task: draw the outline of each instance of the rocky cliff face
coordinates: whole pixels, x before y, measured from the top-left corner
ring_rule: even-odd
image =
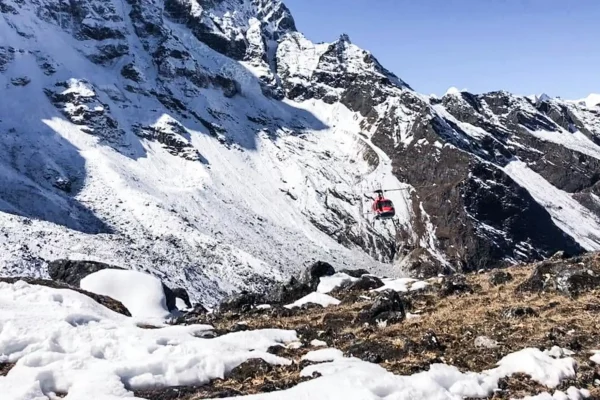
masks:
[[[4,273],[44,276],[46,262],[63,256],[93,259],[150,271],[206,300],[239,288],[257,288],[286,277],[313,258],[400,275],[407,269],[418,275],[484,268],[546,257],[561,249],[572,253],[600,249],[600,204],[598,200],[600,109],[588,102],[569,102],[547,98],[527,98],[500,92],[476,95],[454,91],[441,98],[422,96],[343,35],[335,43],[313,44],[298,31],[289,10],[278,0],[133,0],[121,1],[0,0],[0,94],[7,100],[0,103],[0,215],[2,219],[0,267]],[[372,221],[367,194],[380,187],[405,190],[389,193],[399,212],[395,222]]]

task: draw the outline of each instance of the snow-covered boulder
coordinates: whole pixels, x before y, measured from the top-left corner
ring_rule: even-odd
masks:
[[[90,292],[99,294],[113,298],[123,303],[131,313],[133,317],[140,318],[153,318],[164,319],[170,314],[162,282],[155,277],[149,274],[137,271],[110,269],[106,269],[93,273],[82,279],[80,283],[81,288]]]
[[[62,259],[51,261],[48,265],[48,273],[52,280],[65,283],[75,287],[80,287],[80,282],[89,275],[106,269],[119,270],[125,270],[125,269],[104,263],[95,261],[75,260],[70,260]],[[185,304],[186,308],[191,308],[192,306],[189,295],[185,289],[181,288],[170,288],[162,282],[162,287],[166,300],[166,304],[169,311],[174,311],[177,307],[177,299],[181,300],[180,305]]]

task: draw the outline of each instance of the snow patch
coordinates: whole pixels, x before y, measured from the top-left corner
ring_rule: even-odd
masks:
[[[126,388],[139,389],[160,386],[201,385],[217,378],[222,378],[235,367],[252,358],[261,358],[270,364],[289,365],[289,360],[267,353],[268,347],[297,341],[296,334],[292,331],[266,330],[238,332],[210,339],[201,339],[200,335],[213,329],[208,325],[172,326],[156,329],[142,329],[137,326],[137,321],[107,309],[83,294],[69,290],[61,290],[29,284],[21,281],[14,284],[0,283],[0,319],[2,326],[0,333],[0,361],[17,363],[8,375],[0,378],[0,391],[2,399],[21,400],[45,400],[51,391],[67,393],[70,399],[104,399],[131,398],[131,392]]]
[[[318,304],[324,307],[335,305],[338,305],[342,302],[328,295],[323,293],[314,292],[302,298],[291,304],[284,306],[290,309],[292,308],[301,307],[302,305],[311,303]]]
[[[354,282],[358,280],[358,278],[354,278],[344,273],[337,273],[331,276],[321,277],[320,282],[317,288],[317,292],[322,293],[328,293],[348,282]]]

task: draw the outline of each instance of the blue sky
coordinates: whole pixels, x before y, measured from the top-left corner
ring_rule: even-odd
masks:
[[[338,38],[340,33],[348,33],[354,43],[372,52],[384,66],[395,73],[419,92],[442,94],[452,86],[478,93],[501,89],[524,95],[545,93],[569,99],[585,98],[589,93],[600,93],[600,0],[283,0],[294,15],[298,29],[315,42],[329,42]]]

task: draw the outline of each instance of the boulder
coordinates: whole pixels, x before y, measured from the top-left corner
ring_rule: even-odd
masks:
[[[517,292],[538,292],[555,290],[569,296],[577,296],[582,293],[599,288],[600,288],[600,271],[597,266],[590,262],[579,263],[577,259],[571,259],[567,261],[547,261],[538,265],[527,279],[516,288]]]
[[[92,274],[107,269],[122,270],[126,269],[99,262],[78,260],[53,260],[48,265],[48,272],[52,280],[64,283],[71,286],[79,287],[82,279]],[[177,288],[176,293],[163,283],[163,290],[165,294],[168,311],[172,311],[176,309],[176,297],[180,297],[191,308],[190,298],[184,289]]]
[[[176,298],[183,300],[187,307],[190,308],[194,307],[191,302],[188,294],[186,290],[182,288],[177,287],[173,289],[172,290],[172,291]],[[201,305],[199,306],[203,308]]]
[[[392,290],[387,290],[380,293],[371,307],[367,310],[362,311],[359,315],[359,321],[375,325],[380,322],[385,322],[389,324],[392,324],[400,322],[406,318],[405,310],[403,302],[399,294]]]
[[[502,313],[503,316],[508,319],[515,319],[522,318],[535,317],[539,315],[533,308],[529,307],[512,307],[504,310]]]
[[[262,359],[258,358],[248,360],[236,367],[229,373],[228,378],[231,379],[242,382],[256,377],[263,376],[273,370],[273,366],[268,363]]]
[[[497,341],[485,336],[479,336],[475,338],[474,342],[474,346],[480,348],[484,348],[493,349],[499,347],[499,345]]]
[[[345,282],[342,286],[335,290],[340,291],[346,291],[350,292],[355,291],[366,291],[370,290],[377,289],[384,286],[384,283],[378,278],[374,276],[370,275],[362,275],[358,280],[354,281],[349,281]]]
[[[491,273],[489,280],[490,284],[494,286],[505,284],[513,280],[513,277],[509,272],[501,270],[498,270]]]
[[[364,269],[348,270],[350,269],[343,269],[338,272],[343,273],[344,273],[354,278],[360,278],[364,275],[370,275],[370,272]]]
[[[466,277],[463,275],[454,275],[447,277],[443,280],[442,285],[440,289],[440,296],[448,296],[456,294],[467,293],[473,293],[473,289],[466,281]]]
[[[56,260],[50,262],[48,265],[48,272],[52,280],[64,283],[71,286],[79,287],[82,279],[91,274],[106,269],[119,269],[123,270],[123,268],[112,266],[104,263],[91,261],[71,260]]]
[[[275,287],[267,294],[265,303],[272,304],[289,304],[315,291],[316,289],[312,289],[309,285],[302,283],[293,277],[286,283]]]
[[[591,270],[583,269],[577,269],[573,270],[569,269],[565,269],[556,274],[554,279],[555,281],[556,289],[565,294],[575,297],[582,293],[599,288],[600,286],[600,276],[595,273]]]
[[[310,287],[311,291],[316,291],[317,288],[320,282],[320,278],[326,276],[331,276],[335,274],[335,269],[328,263],[320,261],[317,261],[307,268],[303,273],[299,282]]]
[[[236,294],[230,296],[226,298],[220,303],[218,308],[219,312],[224,313],[230,312],[233,313],[245,313],[249,311],[254,307],[259,304],[263,303],[261,295],[244,291],[243,292]]]

